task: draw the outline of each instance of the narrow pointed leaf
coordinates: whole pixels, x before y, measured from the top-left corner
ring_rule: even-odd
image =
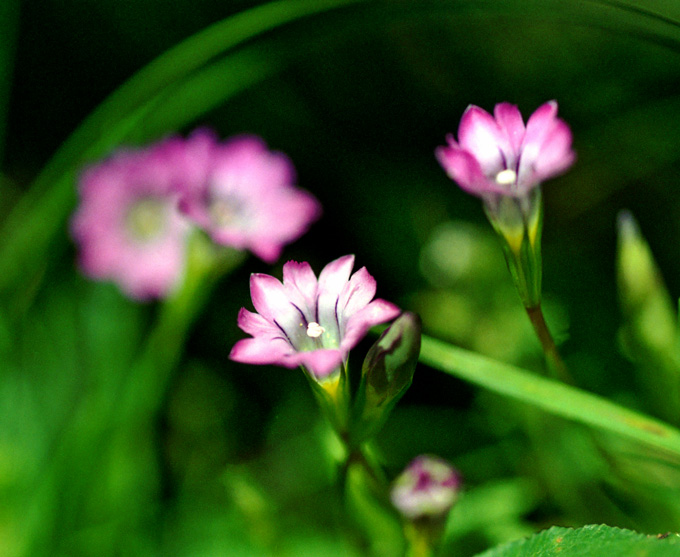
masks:
[[[530,372],[448,344],[423,335],[420,359],[423,363],[517,401],[527,403],[551,414],[565,418],[605,432],[613,433],[648,447],[660,449],[680,463],[680,431],[661,421],[623,407],[594,394],[542,377]]]

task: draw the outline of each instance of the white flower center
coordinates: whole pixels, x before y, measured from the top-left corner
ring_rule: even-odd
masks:
[[[127,228],[136,240],[145,241],[150,241],[161,235],[165,229],[168,217],[167,204],[164,200],[152,197],[149,197],[140,199],[130,207],[126,215],[125,222]]]
[[[307,335],[312,338],[317,338],[321,336],[325,331],[324,327],[315,322],[310,322],[307,327]]]
[[[238,204],[229,199],[213,199],[209,206],[209,212],[211,220],[218,228],[227,227],[234,224],[237,220],[240,213]]]
[[[498,184],[503,185],[510,185],[515,183],[517,179],[517,175],[515,171],[511,169],[506,169],[499,172],[496,176],[495,180]]]

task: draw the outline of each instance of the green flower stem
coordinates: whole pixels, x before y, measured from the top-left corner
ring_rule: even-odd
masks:
[[[370,443],[365,443],[360,446],[352,448],[349,452],[347,460],[347,466],[356,463],[360,464],[366,473],[372,480],[377,494],[383,499],[387,499],[388,485],[388,481],[382,468],[376,460],[371,447]]]
[[[155,412],[162,398],[172,371],[181,356],[184,343],[190,327],[208,300],[214,286],[220,278],[241,264],[246,256],[245,252],[215,247],[200,234],[196,234],[190,242],[188,267],[184,283],[178,292],[163,304],[155,326],[149,335],[138,359],[133,365],[131,379],[116,411],[122,419],[134,420],[143,414],[147,415]]]
[[[443,528],[443,523],[437,532],[433,531],[428,524],[416,522],[404,524],[404,532],[407,543],[406,557],[430,557],[435,554],[434,549],[438,544]]]
[[[377,492],[387,493],[387,480],[380,466],[374,457],[369,442],[357,443],[351,431],[351,421],[350,410],[352,401],[348,383],[346,371],[344,365],[337,380],[319,381],[305,372],[314,393],[327,420],[343,447],[343,456],[339,463],[340,471],[339,475],[341,479],[340,484],[344,486],[349,468],[354,464],[360,465],[373,482]]]
[[[550,373],[566,383],[574,384],[565,364],[560,356],[555,342],[545,321],[541,305],[542,268],[541,242],[543,222],[543,207],[540,187],[536,188],[524,197],[492,196],[485,199],[485,210],[488,218],[501,240],[506,262],[514,283],[544,352]]]
[[[557,346],[545,320],[540,303],[531,307],[525,307],[528,316],[540,342],[546,358],[550,372],[557,378],[565,383],[575,384],[566,366],[559,353]]]

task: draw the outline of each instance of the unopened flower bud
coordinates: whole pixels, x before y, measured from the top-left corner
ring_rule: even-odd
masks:
[[[370,348],[363,365],[363,372],[373,396],[381,402],[401,394],[411,383],[420,352],[421,336],[421,324],[420,319],[415,313],[405,312],[387,329],[383,333],[375,344]]]
[[[391,500],[393,504],[406,519],[413,520],[428,518],[438,519],[446,516],[458,499],[462,483],[460,475],[452,466],[442,459],[434,456],[422,455],[413,460],[395,481],[391,490]]]
[[[421,320],[415,313],[405,312],[386,329],[369,351],[364,361],[362,371],[362,381],[357,394],[355,409],[355,422],[353,428],[353,435],[356,442],[362,441],[371,437],[382,427],[392,409],[411,384],[420,353],[421,337]]]

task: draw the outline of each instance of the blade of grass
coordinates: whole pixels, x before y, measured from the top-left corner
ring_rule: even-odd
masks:
[[[152,100],[143,108],[143,115],[124,137],[124,141],[136,144],[157,136],[171,129],[176,129],[196,121],[200,116],[222,104],[226,100],[278,73],[288,65],[289,59],[288,53],[274,53],[258,48],[244,48],[196,72],[188,78]]]
[[[616,434],[646,446],[661,450],[671,455],[680,463],[680,431],[661,421],[623,407],[594,394],[542,377],[530,372],[445,343],[423,335],[420,360],[429,366],[515,400],[529,404],[549,413],[602,431]]]

